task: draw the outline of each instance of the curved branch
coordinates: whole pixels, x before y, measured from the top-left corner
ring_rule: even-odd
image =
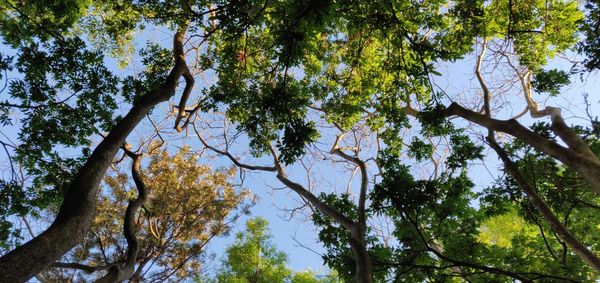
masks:
[[[360,169],[361,173],[361,182],[358,207],[359,216],[358,223],[364,235],[364,231],[366,223],[365,205],[366,201],[366,197],[368,186],[368,175],[365,162],[357,157],[350,156],[343,152],[339,147],[339,143],[345,134],[338,135],[334,144],[330,152],[331,154],[335,154],[350,162],[354,163]]]
[[[524,92],[525,99],[532,118],[539,118],[547,116],[551,116],[552,123],[551,130],[555,133],[568,145],[571,150],[588,156],[595,159],[595,154],[591,151],[585,142],[565,124],[564,120],[561,115],[561,109],[557,107],[547,106],[543,109],[539,111],[539,104],[533,99],[531,83],[532,72],[528,70],[525,74],[521,74],[515,65],[511,63],[511,62],[507,56],[507,62],[516,73]]]
[[[145,202],[147,198],[147,188],[143,180],[140,168],[143,155],[134,153],[124,147],[123,149],[128,156],[133,159],[132,170],[132,175],[138,191],[137,199],[130,201],[126,209],[123,227],[126,240],[128,245],[125,263],[124,265],[116,265],[110,268],[110,271],[103,277],[96,281],[97,283],[110,282],[119,282],[131,278],[134,273],[139,248],[139,244],[135,234],[135,226],[134,219],[136,213]]]
[[[99,271],[109,270],[113,267],[118,265],[122,263],[121,262],[117,262],[105,265],[97,266],[92,266],[78,263],[68,262],[55,262],[50,265],[50,267],[55,268],[59,268],[78,269],[83,271],[89,274]]]
[[[226,156],[238,167],[250,170],[256,170],[274,172],[278,170],[273,166],[258,166],[246,164],[239,162],[232,154],[227,151],[220,150],[208,144],[202,137],[195,124],[196,123],[192,123],[195,132],[198,138],[203,145],[204,146],[220,155]]]
[[[487,86],[481,73],[481,64],[487,48],[487,42],[484,38],[484,40],[482,44],[482,50],[480,54],[478,56],[475,70],[476,76],[478,80],[483,92],[484,104],[484,113],[487,117],[491,117],[491,111],[490,104],[491,94],[488,87]]]
[[[346,229],[350,231],[352,230],[355,223],[351,220],[326,204],[319,199],[313,194],[307,190],[301,185],[290,180],[285,173],[286,172],[278,172],[277,177],[282,183],[303,197],[314,206],[322,212],[333,219]]]
[[[361,188],[361,198],[358,202],[362,202],[362,221],[359,215],[359,220],[364,222],[355,222],[322,201],[301,185],[290,180],[287,176],[274,149],[269,146],[277,171],[277,178],[285,185],[297,193],[316,208],[339,224],[351,234],[349,242],[354,256],[356,271],[356,282],[368,283],[373,282],[372,263],[366,248],[365,237],[365,225],[364,204],[366,197],[366,187],[367,183],[366,166],[360,159],[348,156],[341,152],[341,157],[345,156],[351,160],[360,161],[362,165],[361,170],[363,174],[363,182]],[[336,148],[340,137],[339,135],[332,151]]]
[[[58,105],[63,104],[69,100],[76,95],[77,95],[78,92],[74,92],[66,98],[60,101],[56,101],[46,104],[31,105],[21,104],[17,104],[11,103],[7,101],[3,102],[0,102],[0,106],[4,107],[8,107],[22,109],[37,109],[50,107]]]
[[[186,84],[181,98],[179,103],[177,116],[175,120],[175,128],[178,132],[182,132],[184,128],[189,124],[189,117],[186,121],[183,127],[180,124],[181,120],[187,115],[190,116],[196,113],[187,114],[185,107],[190,94],[195,82],[195,80],[188,67],[186,66],[183,74]],[[194,110],[195,112],[200,108],[197,106]]]
[[[581,137],[574,132],[571,128],[567,126],[564,120],[560,114],[560,108],[554,108],[558,110],[558,114],[551,117],[552,124],[551,125],[551,130],[556,134],[568,145],[570,149],[576,152],[590,157],[591,158],[596,158],[596,156],[585,142]]]
[[[511,120],[515,120],[520,118],[526,114],[529,110],[530,109],[526,106],[520,113],[512,117]]]
[[[493,274],[499,274],[507,276],[521,281],[522,282],[531,282],[536,279],[545,278],[558,279],[562,281],[574,282],[578,282],[578,281],[568,278],[529,272],[516,272],[495,267],[491,266],[488,266],[476,263],[459,260],[449,257],[445,255],[440,251],[430,246],[427,240],[420,229],[416,220],[409,217],[405,215],[409,222],[415,229],[420,239],[426,247],[426,249],[434,254],[439,258],[459,266],[469,267]],[[529,278],[525,276],[536,276],[536,278]],[[398,205],[397,201],[394,205]]]
[[[303,197],[314,206],[322,212],[333,219],[349,231],[353,231],[355,224],[353,221],[320,200],[316,196],[306,189],[300,184],[294,182],[289,179],[280,163],[277,155],[272,147],[269,147],[274,160],[275,166],[277,170],[277,178],[285,185]]]

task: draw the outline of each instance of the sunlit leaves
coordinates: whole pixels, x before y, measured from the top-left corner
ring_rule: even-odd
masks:
[[[507,37],[513,40],[514,48],[521,64],[533,70],[537,70],[547,63],[548,59],[552,58],[558,53],[572,47],[577,42],[576,33],[579,23],[583,18],[583,14],[578,9],[578,1],[556,1],[534,0],[521,1],[495,0],[486,9],[486,30],[484,36],[489,37]]]
[[[456,176],[444,173],[440,177],[430,180],[425,179],[419,180],[413,177],[407,165],[401,165],[397,157],[384,155],[379,163],[386,169],[383,179],[375,188],[370,197],[373,201],[372,207],[375,212],[390,217],[394,223],[394,237],[400,243],[389,248],[394,256],[392,260],[398,264],[395,268],[387,267],[387,271],[411,282],[421,282],[424,278],[433,276],[442,280],[448,280],[452,271],[443,259],[428,253],[428,248],[440,249],[446,257],[464,260],[475,260],[483,248],[475,242],[480,217],[478,212],[468,204],[476,197],[471,191],[474,185],[467,177],[464,172]],[[380,268],[386,268],[383,263]]]
[[[200,70],[214,75],[215,83],[203,89],[202,111],[221,110],[250,141],[251,150],[255,155],[268,154],[274,145],[282,163],[291,164],[303,157],[306,147],[320,138],[318,126],[325,124],[344,130],[363,128],[378,137],[377,185],[370,195],[368,214],[388,217],[393,220],[396,245],[384,246],[368,232],[369,250],[377,264],[388,264],[380,274],[403,274],[408,281],[447,281],[457,274],[455,262],[433,255],[428,246],[441,246],[447,256],[512,269],[531,264],[530,270],[551,266],[545,270],[578,274],[577,261],[549,261],[543,256],[544,242],[525,235],[511,237],[513,251],[478,239],[478,229],[491,224],[484,219],[502,214],[519,205],[523,207],[522,219],[533,223],[537,219],[517,186],[508,177],[477,198],[473,182],[466,175],[469,162],[482,157],[480,146],[446,117],[446,96],[434,86],[439,66],[471,55],[475,41],[484,38],[503,47],[496,55],[517,56],[520,65],[536,76],[532,87],[555,96],[560,86],[568,82],[565,73],[541,70],[550,58],[572,47],[576,40],[577,24],[583,19],[576,1],[510,0],[343,1],[171,1],[147,0],[131,2],[117,1],[68,1],[62,5],[21,2],[1,5],[3,35],[10,44],[25,43],[18,58],[0,60],[0,69],[15,69],[24,77],[12,82],[7,90],[22,107],[0,106],[0,123],[11,123],[11,109],[22,109],[19,156],[28,173],[38,177],[32,181],[36,195],[16,194],[13,186],[4,196],[14,213],[22,210],[10,202],[25,200],[42,207],[59,202],[63,189],[86,156],[91,134],[110,128],[112,117],[117,80],[105,70],[99,53],[83,51],[84,41],[69,38],[70,32],[81,32],[104,53],[119,56],[129,52],[135,30],[147,22],[161,29],[186,26],[190,40],[186,42],[186,50],[200,38],[205,45],[198,46]],[[172,157],[162,153],[152,161],[147,174],[154,181],[154,194],[138,222],[148,224],[145,244],[155,247],[165,242],[165,237],[175,234],[166,225],[174,221],[189,229],[196,215],[225,216],[203,201],[232,210],[236,199],[222,200],[236,193],[227,189],[225,173],[192,167],[193,157]],[[572,227],[580,234],[594,234],[587,218],[595,218],[595,199],[569,209],[576,200],[587,201],[590,196],[579,193],[578,176],[537,152],[526,150],[516,140],[509,153],[520,157],[518,168],[532,172],[531,182],[560,215],[578,221]],[[135,103],[141,95],[161,84],[172,64],[171,52],[151,43],[140,52],[145,70],[139,75],[124,78],[121,91],[127,103]],[[349,233],[318,212],[314,220],[322,228],[320,236],[328,250],[326,260],[350,281],[353,270],[352,254],[347,245]],[[102,199],[107,211],[98,220],[109,227],[113,245],[123,244],[113,236],[120,226],[114,215],[122,214],[122,204],[136,193],[126,189],[126,178],[120,176],[110,181],[115,193]],[[320,199],[355,221],[358,213],[351,195],[322,195]],[[444,151],[431,179],[414,177],[419,166],[409,166],[413,160],[425,161]],[[201,251],[198,243],[168,250],[170,257],[158,259],[159,265],[175,268],[187,251]],[[480,275],[470,267],[461,267],[471,281],[505,280],[502,276]],[[68,160],[61,154],[65,148],[84,148],[82,154]],[[182,239],[206,240],[207,234],[198,235],[181,230]],[[593,55],[594,14],[586,30]],[[193,217],[179,210],[181,206],[194,211]],[[199,230],[223,231],[202,224]],[[432,139],[447,142],[442,150]],[[205,208],[201,211],[185,205],[192,203]],[[200,176],[213,183],[207,185],[197,180]],[[215,194],[212,185],[224,188]],[[592,244],[596,239],[591,236],[584,239]],[[547,245],[560,249],[556,241]],[[161,164],[162,159],[177,165]],[[16,37],[22,29],[23,39]]]
[[[483,191],[481,206],[484,213],[490,216],[489,221],[483,223],[480,240],[496,237],[505,243],[509,240],[511,246],[502,248],[497,244],[493,250],[498,254],[530,267],[530,269],[553,274],[562,274],[576,278],[591,278],[589,267],[582,263],[580,259],[572,254],[546,223],[538,212],[529,202],[526,195],[510,176],[504,176],[500,181]],[[598,198],[587,190],[587,184],[573,171],[542,153],[519,141],[516,141],[505,146],[512,155],[516,165],[530,184],[534,187],[538,194],[564,224],[578,239],[592,250],[597,252],[598,248],[597,226],[599,217]],[[510,224],[504,224],[507,234],[490,234],[485,226],[494,226],[496,222],[516,212],[518,218],[510,223],[525,221],[521,232],[512,229]],[[539,123],[532,126],[535,131],[551,139],[554,139],[547,123]],[[597,137],[589,135],[588,142],[592,145]],[[584,133],[590,133],[585,129],[578,129]]]
[[[236,189],[230,182],[233,170],[213,170],[209,166],[198,164],[197,156],[186,147],[173,156],[164,151],[152,155],[147,168],[143,170],[143,177],[148,189],[148,199],[135,220],[137,235],[140,245],[140,264],[152,258],[153,266],[143,277],[147,280],[162,281],[168,278],[190,279],[195,277],[204,260],[206,244],[214,237],[228,233],[231,223],[242,213],[246,213],[254,201],[249,191]],[[92,227],[92,231],[84,244],[75,248],[86,256],[75,259],[81,263],[98,264],[105,264],[104,254],[108,253],[109,261],[118,261],[127,247],[122,234],[125,209],[129,201],[137,196],[137,191],[125,170],[105,179],[106,184],[100,197],[98,209]]]
[[[511,210],[504,214],[498,215],[485,220],[481,225],[478,237],[478,241],[485,243],[489,245],[494,245],[505,248],[508,248],[512,246],[512,239],[520,234],[524,234],[528,237],[532,237],[537,236],[536,230],[531,224],[527,224],[523,218],[519,216],[515,210]]]
[[[285,265],[287,257],[283,252],[279,251],[272,245],[270,240],[272,236],[268,233],[267,226],[268,222],[262,218],[256,218],[246,222],[246,233],[238,233],[236,236],[236,243],[229,247],[226,252],[227,256],[225,263],[225,271],[217,276],[219,282],[283,282],[285,278],[289,276],[291,272]]]

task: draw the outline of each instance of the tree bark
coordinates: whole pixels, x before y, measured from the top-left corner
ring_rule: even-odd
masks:
[[[277,178],[285,185],[303,197],[315,207],[338,223],[347,231],[351,233],[350,244],[354,258],[356,271],[355,278],[357,283],[373,283],[373,278],[372,263],[367,251],[365,239],[366,230],[365,225],[366,218],[364,212],[359,212],[359,222],[355,222],[343,215],[343,213],[334,209],[320,200],[309,191],[304,188],[303,186],[288,179],[285,173],[279,163],[273,150],[277,173]],[[359,203],[359,211],[361,208],[364,210],[364,202],[366,198],[366,188],[367,184],[366,169],[364,162],[342,154],[347,157],[362,164],[361,171],[363,174],[361,189],[361,198],[362,206]]]
[[[366,248],[365,236],[366,234],[366,205],[368,181],[367,168],[365,162],[357,157],[351,156],[343,152],[338,146],[344,134],[342,134],[337,136],[336,140],[330,152],[339,156],[346,160],[355,164],[360,169],[361,175],[361,182],[358,207],[358,221],[353,223],[349,230],[351,234],[350,245],[355,259],[356,277],[357,282],[361,282],[369,283],[373,282],[372,262]]]
[[[132,170],[132,176],[139,194],[135,200],[130,200],[126,210],[123,227],[125,237],[128,244],[125,263],[122,265],[114,265],[105,276],[96,281],[96,283],[106,283],[119,282],[130,279],[133,275],[135,270],[135,264],[138,257],[139,243],[136,237],[135,226],[135,215],[139,209],[145,202],[147,198],[147,187],[143,180],[141,172],[141,166],[142,154],[137,154],[132,152],[125,148],[125,153],[133,159]]]
[[[186,64],[183,49],[183,38],[185,31],[181,29],[175,34],[173,49],[175,60],[175,65],[162,86],[150,92],[142,97],[122,120],[118,122],[97,147],[69,185],[58,215],[54,221],[48,229],[28,242],[8,253],[0,258],[0,282],[25,282],[53,263],[77,244],[81,242],[91,225],[95,211],[98,187],[109,165],[129,134],[153,107],[160,103],[168,100],[175,92],[178,81],[183,74],[189,71]]]
[[[355,262],[356,272],[355,278],[357,283],[373,283],[373,275],[372,264],[371,259],[368,253],[366,248],[366,244],[364,239],[365,231],[359,227],[357,222],[351,231],[350,245],[353,252]]]

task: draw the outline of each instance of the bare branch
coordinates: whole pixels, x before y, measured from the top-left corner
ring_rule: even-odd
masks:
[[[227,151],[220,150],[208,144],[202,137],[200,133],[195,124],[196,123],[192,123],[193,127],[194,130],[198,138],[203,145],[204,146],[209,149],[219,154],[227,157],[238,167],[250,170],[256,170],[274,172],[276,171],[276,168],[272,166],[256,166],[242,163]]]
[[[336,141],[335,141],[330,153],[335,154],[350,162],[354,163],[360,169],[361,173],[361,182],[359,198],[358,207],[359,217],[358,222],[361,228],[361,230],[366,228],[366,214],[365,209],[366,197],[368,186],[368,174],[365,162],[357,157],[350,156],[345,153],[339,148],[339,144],[344,135],[345,134],[341,134],[336,137]]]
[[[97,266],[92,266],[78,263],[66,262],[55,262],[50,265],[50,267],[55,268],[59,268],[78,269],[83,271],[89,274],[99,271],[109,270],[113,267],[118,265],[122,263],[121,262],[117,262],[105,265]]]
[[[276,153],[272,147],[269,147],[274,160],[275,166],[277,169],[277,178],[285,185],[297,193],[304,198],[309,202],[315,207],[325,214],[333,219],[341,225],[346,229],[353,231],[355,223],[350,219],[323,202],[310,192],[301,185],[290,180],[287,176],[284,170],[279,161],[278,157]]]
[[[180,126],[180,123],[184,116],[188,115],[188,117],[194,114],[200,108],[198,107],[195,108],[193,113],[188,114],[185,110],[186,103],[193,88],[195,80],[188,67],[186,65],[183,75],[186,84],[181,98],[179,104],[178,109],[177,116],[175,120],[175,128],[178,132],[182,132],[185,127],[189,124],[189,119],[185,121],[184,127]]]
[[[518,138],[537,149],[561,161],[574,170],[582,175],[588,182],[592,191],[596,193],[600,194],[600,161],[594,156],[577,151],[570,148],[566,148],[553,141],[546,138],[538,134],[523,126],[515,120],[499,120],[490,118],[465,108],[456,103],[453,103],[444,110],[444,115],[449,116],[455,115],[463,118],[469,121],[494,131],[504,132]],[[565,130],[570,130],[561,121],[553,119],[553,127],[558,127],[558,131]]]

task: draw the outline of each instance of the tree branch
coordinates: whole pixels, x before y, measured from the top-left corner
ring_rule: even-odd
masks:
[[[287,176],[283,168],[280,163],[277,155],[273,148],[269,147],[274,160],[275,166],[277,170],[277,178],[285,185],[303,197],[315,207],[325,214],[333,219],[349,231],[353,231],[355,223],[351,220],[342,214],[320,200],[316,196],[306,189],[301,185],[290,180]]]
[[[66,262],[55,262],[50,265],[50,267],[55,268],[59,268],[78,269],[83,271],[89,274],[99,271],[109,270],[113,267],[121,264],[121,262],[117,262],[105,265],[97,266],[92,266],[78,263]]]
[[[490,104],[491,94],[488,87],[487,86],[481,73],[481,64],[485,55],[485,54],[487,47],[487,42],[485,38],[482,44],[482,50],[480,54],[478,55],[475,69],[475,73],[483,92],[484,104],[484,113],[487,117],[491,117],[491,111]]]
[[[574,237],[570,232],[554,214],[551,210],[525,178],[518,170],[516,166],[508,156],[505,150],[501,148],[497,142],[492,138],[488,137],[487,140],[490,145],[496,152],[502,161],[507,172],[516,180],[519,185],[525,192],[532,205],[538,210],[550,226],[565,243],[587,264],[597,271],[600,271],[600,259],[592,252]]]
[[[507,276],[521,281],[522,282],[531,282],[535,279],[524,277],[528,275],[531,276],[537,276],[539,280],[539,278],[546,278],[559,279],[563,281],[578,282],[578,281],[567,278],[537,273],[525,272],[515,272],[494,267],[479,264],[470,262],[463,261],[448,257],[442,253],[431,247],[429,245],[422,232],[418,226],[416,220],[406,217],[412,225],[416,230],[419,237],[424,244],[425,244],[427,249],[441,259],[460,266],[468,267],[484,271],[490,273],[495,274],[499,274]]]
[[[458,116],[493,131],[497,131],[509,134],[520,139],[524,142],[545,153],[554,158],[559,160],[580,174],[590,185],[591,190],[600,195],[600,161],[594,156],[590,156],[562,146],[555,142],[535,133],[522,125],[515,120],[499,120],[488,117],[467,109],[456,103],[453,103],[445,109],[443,115],[447,116]]]
[[[132,169],[132,175],[138,191],[137,199],[130,201],[126,209],[124,221],[123,225],[124,235],[128,245],[125,263],[124,265],[116,265],[110,268],[110,271],[103,277],[96,281],[97,283],[110,282],[119,282],[131,278],[134,272],[137,256],[139,249],[139,244],[135,234],[135,225],[134,220],[137,210],[145,203],[147,196],[147,188],[143,180],[140,167],[143,155],[131,152],[129,149],[124,146],[123,149],[128,156],[133,160]]]
[[[208,144],[202,137],[194,122],[192,124],[195,132],[198,138],[203,145],[204,146],[220,155],[226,156],[228,158],[238,167],[250,170],[254,170],[274,172],[278,170],[273,166],[258,166],[246,164],[239,162],[239,160],[235,158],[232,154],[227,151],[220,150]]]
[[[339,147],[339,143],[345,134],[341,134],[336,137],[336,140],[330,152],[332,154],[338,155],[344,159],[353,163],[360,169],[361,173],[361,183],[359,196],[358,209],[359,215],[358,224],[362,233],[364,238],[364,234],[366,227],[366,217],[365,208],[366,198],[368,186],[368,175],[365,162],[357,157],[353,157],[348,155],[342,151]]]
[[[193,88],[195,80],[189,69],[186,64],[183,76],[185,79],[186,84],[181,98],[179,104],[178,109],[177,116],[175,120],[175,128],[178,132],[182,132],[185,127],[189,124],[189,117],[195,114],[195,112],[200,108],[199,105],[194,108],[193,113],[189,113],[189,114],[185,111],[185,107],[190,94]],[[184,116],[189,116],[183,126],[179,125]]]

